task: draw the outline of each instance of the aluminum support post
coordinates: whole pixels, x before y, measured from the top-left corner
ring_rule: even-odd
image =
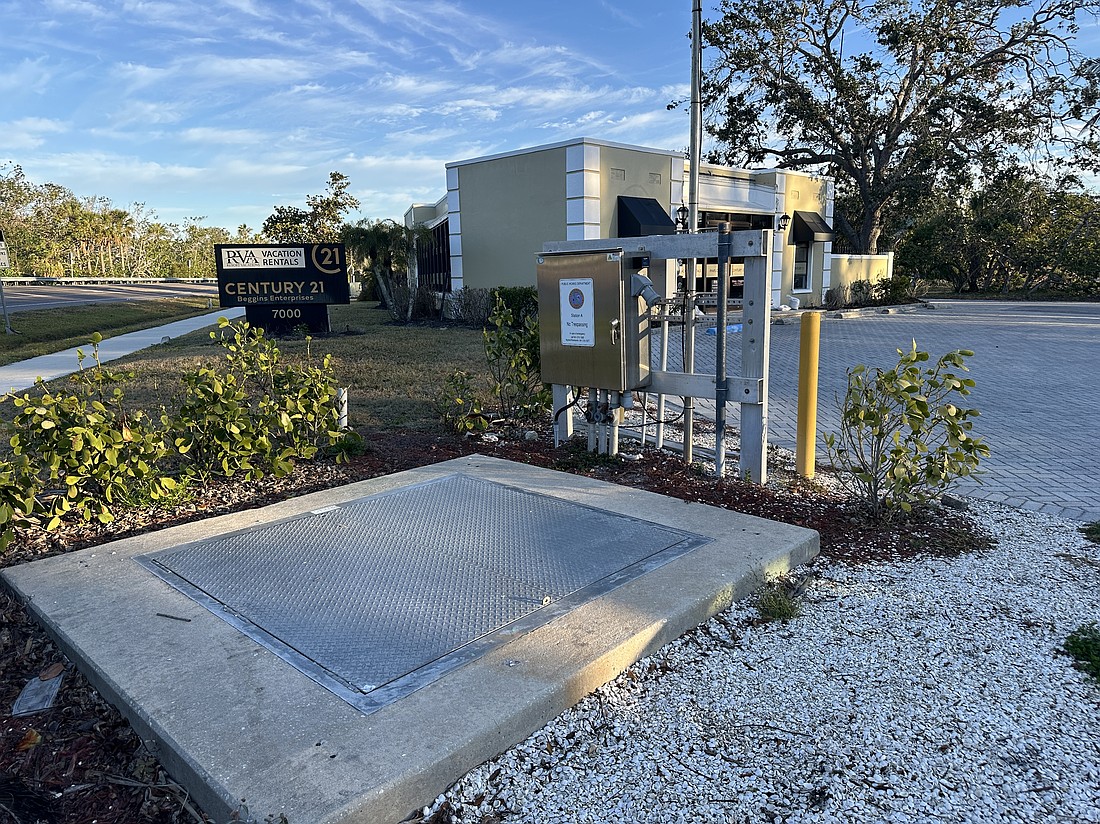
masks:
[[[659,362],[661,371],[666,371],[668,364],[669,333],[670,327],[669,320],[671,309],[671,304],[665,304],[663,308],[662,321],[662,338],[660,348],[660,357]],[[664,420],[666,407],[665,403],[666,395],[658,392],[656,408],[655,449],[662,449],[664,445]]]
[[[555,384],[552,387],[552,406],[555,417],[553,422],[554,440],[555,447],[573,436],[573,411],[571,407],[573,400],[573,391],[571,386]]]
[[[683,331],[684,335],[683,352],[683,372],[690,374],[694,372],[695,321],[694,314],[695,307],[694,290],[696,259],[687,260],[683,314]],[[693,460],[693,417],[694,399],[690,396],[682,396],[683,412],[682,430],[683,434],[683,461],[690,464]]]
[[[688,233],[696,233],[698,228],[699,179],[701,163],[702,123],[702,0],[693,0],[692,13],[692,33],[690,141],[690,150],[688,192]],[[695,322],[694,324],[696,259],[687,260],[685,284],[684,328],[686,337],[683,354],[683,372],[694,373]],[[683,422],[684,444],[684,462],[691,463],[693,459],[693,397],[683,397],[684,417]]]
[[[727,344],[728,292],[730,237],[730,224],[724,222],[719,224],[718,258],[717,312],[715,379],[716,428],[715,433],[715,470],[717,477],[722,478],[725,474],[725,438],[728,394],[727,371]]]
[[[769,279],[771,232],[764,231],[762,242],[767,248],[763,249],[760,256],[745,258],[741,378],[763,380],[757,402],[741,402],[741,421],[739,475],[742,479],[761,484],[767,482],[768,382],[769,362],[771,293]]]

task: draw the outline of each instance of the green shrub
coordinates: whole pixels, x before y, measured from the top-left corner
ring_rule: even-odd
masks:
[[[502,287],[492,288],[492,306],[496,307],[497,303],[502,303],[512,320],[508,321],[517,328],[522,328],[529,318],[537,319],[538,311],[538,300],[537,289],[531,286],[513,287]]]
[[[482,431],[488,428],[489,420],[483,410],[481,401],[477,396],[471,376],[466,371],[458,370],[445,380],[444,386],[435,399],[435,409],[446,426],[453,431],[460,434]]]
[[[1089,542],[1100,544],[1100,521],[1085,524],[1084,526],[1079,527],[1079,531]]]
[[[824,307],[830,311],[835,311],[843,308],[848,305],[850,299],[848,287],[845,284],[827,289],[824,298]]]
[[[345,462],[352,457],[364,454],[367,448],[365,440],[359,433],[352,430],[347,430],[340,433],[328,449],[330,453],[335,455],[337,463]]]
[[[268,472],[282,476],[293,470],[296,459],[313,459],[321,449],[331,448],[339,462],[363,450],[362,437],[338,428],[335,379],[330,355],[315,363],[309,356],[309,338],[305,363],[281,366],[277,347],[258,330],[221,319],[218,332],[210,334],[226,349],[225,359],[213,367],[201,367],[182,376],[182,389],[174,412],[162,411],[158,427],[144,411],[127,409],[124,387],[134,374],[107,370],[99,361],[99,334],[92,338],[93,368],[85,368],[86,354],[78,350],[79,372],[70,379],[73,392],[50,392],[41,380],[36,385],[37,393],[8,397],[17,409],[7,430],[12,459],[0,462],[0,550],[10,542],[14,527],[27,525],[40,515],[52,530],[70,513],[108,523],[120,507],[177,501],[187,497],[190,480],[221,476],[259,477]]]
[[[185,462],[184,472],[196,475],[205,481],[212,476],[231,477],[239,474],[246,479],[261,476],[273,448],[265,431],[258,427],[251,414],[248,397],[236,374],[223,372],[211,367],[201,367],[182,377],[183,390],[174,416],[164,416],[164,425],[172,431],[174,448]]]
[[[889,306],[903,304],[912,302],[912,287],[909,279],[898,276],[881,280],[875,283],[873,287],[873,293],[875,302],[881,305]]]
[[[0,462],[0,553],[4,550],[13,538],[13,528],[27,526],[38,507],[36,496],[40,490],[35,477],[30,467],[30,462],[25,454],[12,459]]]
[[[914,278],[908,281],[907,296],[909,302],[916,302],[921,300],[927,296],[931,287],[931,282],[921,278]]]
[[[499,296],[489,320],[491,325],[483,332],[491,382],[490,390],[499,403],[500,417],[509,420],[522,420],[529,419],[549,409],[551,402],[551,389],[542,383],[540,369],[540,344],[537,313],[527,315],[518,325],[514,315]]]
[[[337,388],[331,355],[325,355],[317,366],[310,359],[309,347],[311,340],[307,337],[307,360],[304,364],[291,365],[272,371],[270,389],[257,404],[260,423],[273,433],[274,465],[277,474],[285,474],[292,470],[294,459],[312,459],[322,449],[344,441],[346,446],[350,445],[348,434],[340,432],[336,404]],[[338,460],[351,454],[346,448],[336,452]]]
[[[866,307],[874,304],[874,288],[870,281],[864,280],[856,280],[847,285],[848,297],[847,305],[854,307]]]
[[[1100,629],[1095,621],[1079,627],[1065,640],[1063,648],[1066,652],[1075,659],[1075,667],[1081,670],[1096,680],[1100,682]]]
[[[69,379],[76,386],[72,394],[50,393],[41,380],[35,385],[40,394],[12,398],[16,408],[9,444],[15,457],[26,456],[25,470],[36,478],[32,484],[39,490],[60,489],[47,506],[48,529],[52,529],[70,511],[106,524],[114,519],[112,505],[122,502],[137,489],[154,500],[176,488],[176,480],[161,473],[159,467],[167,453],[163,433],[143,411],[127,411],[123,384],[134,377],[132,373],[110,371],[100,364],[97,347],[102,338],[97,333],[92,340],[92,355],[96,365],[88,370],[84,366],[86,355],[78,349],[79,371]]]
[[[486,394],[496,400],[499,419],[516,421],[527,420],[550,409],[552,395],[550,387],[542,383],[540,371],[540,345],[537,310],[532,312],[525,298],[522,302],[528,312],[519,323],[500,293],[523,296],[534,295],[534,289],[515,288],[507,290],[494,290],[495,298],[483,335],[489,378]],[[487,430],[491,420],[470,373],[459,370],[446,379],[435,400],[434,409],[448,428],[461,433]],[[463,299],[473,297],[468,293]]]
[[[216,367],[202,367],[183,376],[183,390],[175,415],[164,419],[165,426],[173,433],[175,450],[186,460],[186,470],[204,478],[214,476],[257,478],[269,471],[279,477],[290,473],[296,459],[312,459],[320,448],[333,445],[342,437],[337,427],[336,388],[330,355],[323,358],[321,365],[280,366],[280,351],[261,329],[251,328],[248,323],[232,324],[222,318],[218,327],[229,334],[210,333],[226,350],[225,359]]]
[[[823,436],[831,460],[844,472],[840,478],[866,505],[874,519],[886,519],[898,512],[906,512],[939,496],[958,479],[976,474],[980,460],[990,453],[987,445],[970,435],[977,410],[958,406],[955,399],[967,396],[974,385],[973,379],[959,377],[952,369],[968,371],[964,360],[974,353],[961,349],[942,356],[932,368],[919,366],[929,360],[929,354],[917,350],[915,342],[908,354],[898,350],[900,359],[896,367],[885,371],[860,365],[848,370],[848,386],[843,401],[838,401],[841,431]]]
[[[454,319],[459,322],[477,328],[481,328],[487,325],[494,303],[492,290],[483,288],[472,288],[466,286],[451,295],[451,305]]]

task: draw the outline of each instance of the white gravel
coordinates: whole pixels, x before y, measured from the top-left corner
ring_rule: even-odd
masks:
[[[422,814],[446,821],[477,822],[927,822],[1100,822],[1100,689],[1059,651],[1068,633],[1100,616],[1100,547],[1084,540],[1072,522],[975,501],[970,510],[1001,542],[993,551],[951,559],[925,559],[857,567],[817,560],[802,602],[802,616],[785,623],[756,623],[753,601],[742,603],[632,668],[503,756],[472,771]]]

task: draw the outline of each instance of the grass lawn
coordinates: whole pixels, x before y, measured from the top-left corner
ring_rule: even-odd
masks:
[[[445,380],[458,368],[479,376],[486,371],[482,331],[454,325],[392,325],[389,314],[372,302],[355,302],[346,306],[333,306],[330,310],[331,335],[308,342],[303,338],[282,338],[275,340],[282,359],[291,361],[309,356],[318,360],[330,353],[339,385],[349,387],[349,424],[354,428],[366,430],[384,428],[433,429],[440,425],[438,416],[433,410],[433,403]],[[122,368],[135,373],[135,379],[125,387],[127,406],[155,415],[162,406],[169,406],[180,387],[180,374],[223,357],[223,348],[210,338],[209,330],[191,333],[109,363],[114,372]],[[88,345],[87,335],[65,346]],[[107,335],[107,327],[102,324],[89,328]],[[52,386],[62,388],[65,382],[58,380]],[[10,406],[3,414],[11,416]]]
[[[105,338],[136,331],[209,312],[208,301],[206,297],[182,297],[143,301],[90,304],[66,308],[20,312],[12,316],[12,326],[19,334],[0,334],[0,365],[5,365],[74,347],[87,345],[93,333],[98,332]]]

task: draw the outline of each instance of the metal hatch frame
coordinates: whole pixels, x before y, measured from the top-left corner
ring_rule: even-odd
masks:
[[[510,639],[547,624],[584,603],[602,595],[705,544],[714,539],[618,513],[460,472],[266,523],[161,550],[134,558],[140,565],[361,712],[367,715],[429,684]],[[500,494],[526,496],[569,510],[667,533],[671,542],[558,598],[531,609],[521,616],[475,636],[446,653],[427,660],[403,674],[379,684],[360,687],[337,674],[333,669],[283,640],[278,635],[171,568],[170,558],[173,554],[261,532],[271,532],[285,526],[372,501],[384,501],[399,495],[432,494],[433,488],[456,478],[486,486]]]

